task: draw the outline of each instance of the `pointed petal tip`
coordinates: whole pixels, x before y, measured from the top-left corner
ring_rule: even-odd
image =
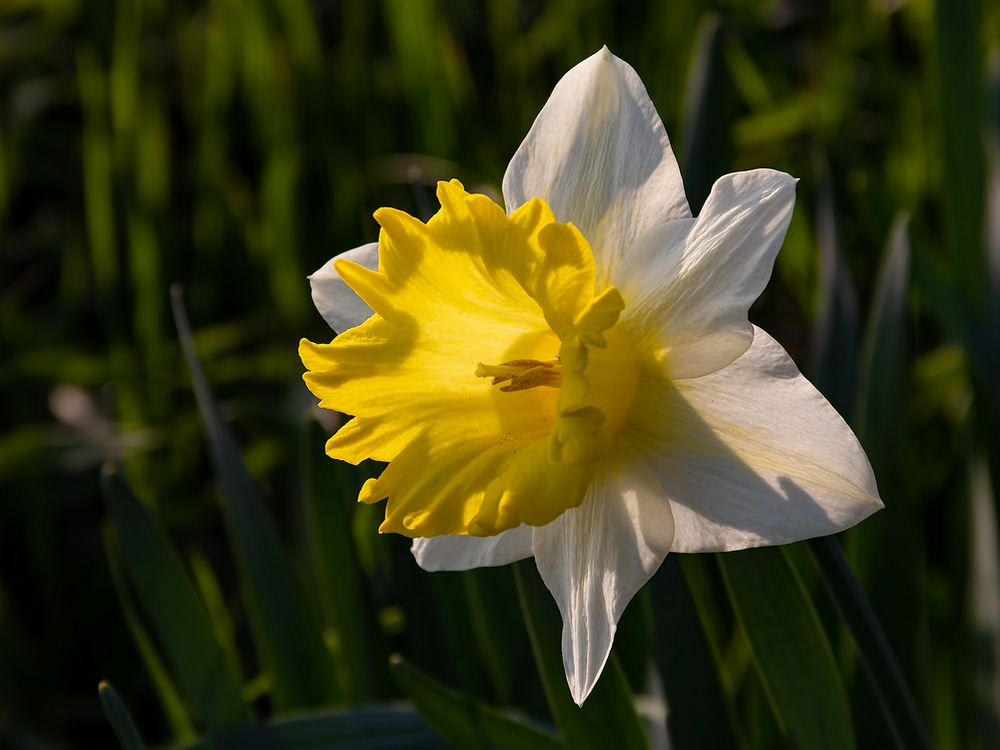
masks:
[[[642,230],[666,220],[691,216],[680,173],[663,124],[637,72],[624,60],[616,56],[605,45],[572,67],[559,81],[508,166],[502,184],[507,211],[511,213],[535,195],[547,200],[559,222],[571,220],[581,229],[599,257],[599,265],[613,262]]]
[[[569,689],[574,702],[578,707],[582,708],[584,703],[592,692],[597,682],[600,672],[590,679],[588,683],[582,683],[567,676]]]

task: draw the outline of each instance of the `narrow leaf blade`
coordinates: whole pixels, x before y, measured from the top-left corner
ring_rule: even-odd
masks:
[[[829,644],[813,605],[783,550],[776,548],[763,548],[721,555],[718,559],[734,610],[750,644],[752,655],[773,708],[794,746],[803,748],[845,750],[856,747],[847,696]]]
[[[163,650],[168,664],[183,692],[192,703],[202,723],[209,728],[220,728],[249,722],[251,718],[249,710],[242,699],[238,683],[230,669],[224,652],[217,640],[207,612],[179,558],[146,507],[136,498],[122,478],[112,469],[107,469],[102,476],[103,492],[116,528],[127,574]]]
[[[388,654],[381,637],[374,606],[366,586],[366,579],[360,565],[352,531],[352,524],[360,478],[353,466],[327,457],[322,449],[325,439],[316,423],[311,421],[307,425],[303,459],[303,489],[309,545],[318,586],[320,602],[327,622],[338,634],[337,658],[342,668],[344,697],[351,703],[367,702],[383,697],[387,691],[388,676],[386,669]]]
[[[115,733],[123,750],[146,750],[146,746],[142,739],[128,710],[113,687],[106,681],[102,681],[99,685],[98,692],[105,714]]]
[[[323,748],[335,748],[339,750],[445,750],[448,746],[428,728],[418,713],[413,708],[390,706],[373,706],[343,711],[328,712],[275,721],[268,724],[221,731],[202,741],[190,746],[185,750],[319,750]]]
[[[454,747],[485,748],[496,750],[555,750],[563,746],[555,737],[535,727],[519,722],[499,711],[443,686],[398,656],[392,659],[391,668],[396,681],[412,700],[423,717],[437,733]]]
[[[291,560],[242,461],[236,442],[222,419],[195,351],[180,291],[175,289],[172,295],[174,319],[191,375],[199,410],[207,433],[214,465],[222,486],[223,508],[228,531],[245,588],[252,632],[263,664],[273,679],[275,701],[279,709],[319,705],[334,701],[337,695],[333,662],[321,639],[320,620],[292,566]]]

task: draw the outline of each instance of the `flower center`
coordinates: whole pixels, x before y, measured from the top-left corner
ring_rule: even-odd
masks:
[[[598,408],[606,415],[605,429],[613,435],[623,426],[632,411],[640,380],[641,367],[632,342],[619,325],[604,334],[608,344],[604,347],[593,347],[589,351],[587,372],[588,390],[586,401]]]
[[[476,377],[492,377],[491,384],[507,383],[498,390],[505,392],[519,391],[541,386],[557,388],[562,384],[562,366],[558,359],[546,361],[531,359],[516,359],[496,365],[478,364],[475,371]]]
[[[531,199],[509,216],[487,197],[467,194],[457,181],[438,185],[441,210],[425,224],[399,211],[381,209],[375,214],[380,226],[378,271],[340,260],[336,272],[375,312],[365,323],[344,332],[328,345],[301,344],[307,382],[324,407],[355,415],[326,445],[329,455],[356,463],[369,458],[389,463],[379,478],[367,481],[358,498],[367,503],[389,498],[381,530],[416,536],[496,534],[523,524],[542,527],[581,502],[633,408],[639,381],[635,350],[618,320],[625,303],[617,288],[599,283],[592,249],[576,226],[559,223],[542,199]]]

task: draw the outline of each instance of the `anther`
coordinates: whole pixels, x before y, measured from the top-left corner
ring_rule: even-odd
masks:
[[[540,386],[558,388],[562,381],[562,366],[558,359],[546,361],[530,359],[517,359],[495,365],[478,364],[475,373],[476,377],[490,377],[492,385],[507,383],[498,389],[505,392],[518,391]]]

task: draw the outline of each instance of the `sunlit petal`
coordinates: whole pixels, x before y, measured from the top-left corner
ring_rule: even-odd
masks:
[[[662,122],[641,81],[633,68],[605,48],[575,66],[559,81],[503,175],[503,192],[508,211],[512,211],[533,197],[541,197],[550,204],[558,221],[574,223],[585,235],[593,248],[603,278],[615,265],[635,238],[649,227],[670,219],[690,216],[680,173]]]
[[[854,434],[825,398],[802,376],[786,352],[765,332],[756,328],[752,348],[730,365],[706,377],[642,386],[660,394],[644,402],[644,415],[632,438],[648,448],[646,452],[672,506],[676,529],[672,550],[680,552],[722,551],[787,543],[840,531],[862,520],[882,507],[870,465]]]
[[[696,220],[676,221],[657,226],[641,237],[615,270],[613,280],[627,300],[625,323],[637,331],[663,364],[666,376],[673,378],[688,378],[707,374],[732,362],[750,346],[752,331],[746,311],[766,286],[794,207],[794,179],[785,173],[761,169],[720,177]]]
[[[563,619],[562,653],[571,695],[581,705],[593,688],[608,658],[619,618],[632,597],[653,574],[671,549],[674,527],[670,506],[655,476],[643,459],[623,448],[593,483],[583,504],[563,514],[558,520],[535,531],[534,552],[540,574],[557,602]]]

